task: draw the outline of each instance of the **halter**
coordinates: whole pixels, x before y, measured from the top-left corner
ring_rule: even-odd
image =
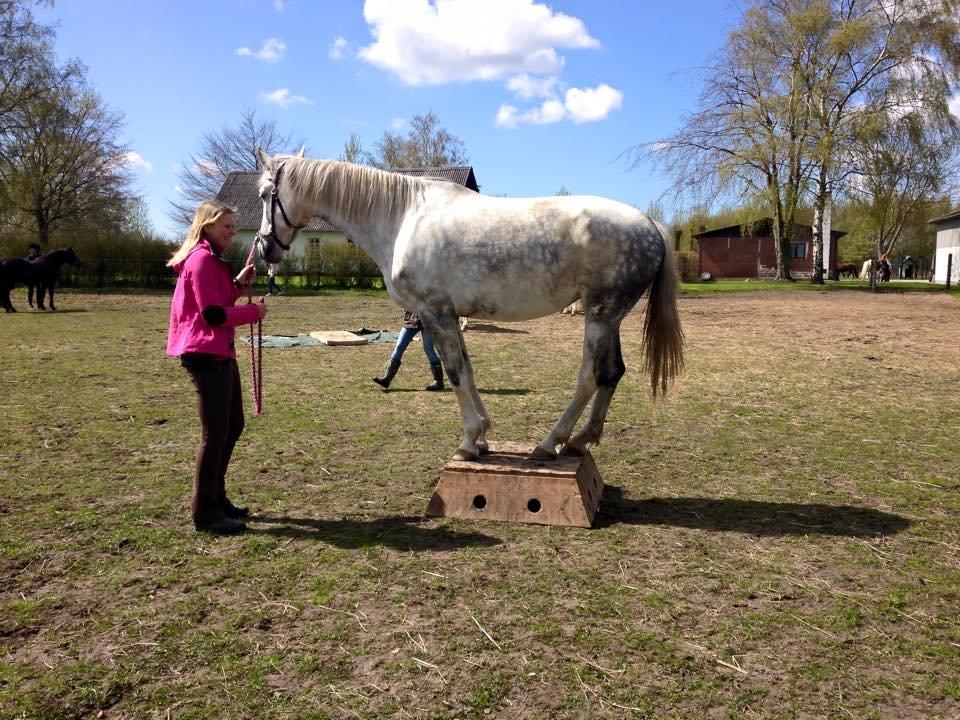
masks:
[[[296,225],[290,221],[285,210],[278,194],[279,188],[279,183],[284,167],[282,163],[277,171],[275,178],[270,178],[272,184],[271,197],[270,226],[270,230],[268,234],[264,236],[258,233],[258,238],[266,240],[271,240],[281,247],[285,251],[290,251],[292,243],[292,236],[291,242],[287,243],[282,242],[277,235],[275,229],[276,225],[275,218],[276,210],[279,208],[282,218],[287,227],[295,231],[305,228],[306,225]]]

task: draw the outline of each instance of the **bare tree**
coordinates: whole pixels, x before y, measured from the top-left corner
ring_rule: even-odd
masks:
[[[789,15],[810,37],[811,52],[807,58],[805,78],[816,124],[816,141],[811,148],[817,168],[813,186],[814,226],[813,283],[823,283],[823,244],[829,229],[829,210],[835,186],[842,188],[844,178],[858,171],[850,164],[858,157],[871,157],[869,146],[875,133],[866,128],[875,127],[878,118],[885,123],[890,115],[925,108],[923,113],[935,123],[951,123],[946,101],[950,95],[951,75],[955,78],[960,49],[956,39],[960,33],[960,5],[954,0],[785,0],[768,4]],[[867,132],[865,153],[849,153],[863,132]]]
[[[8,220],[14,226],[34,232],[42,245],[46,248],[55,229],[108,219],[120,222],[125,205],[133,195],[124,163],[127,148],[118,141],[123,122],[122,116],[109,110],[98,95],[82,83],[75,80],[60,85],[57,92],[33,98],[16,108],[14,121],[8,131],[4,148],[5,156],[0,165],[0,191],[3,203],[12,212]]]
[[[396,169],[416,167],[433,167],[464,164],[469,161],[463,142],[440,125],[439,119],[431,111],[425,115],[416,115],[411,122],[410,130],[405,137],[388,131],[375,144],[373,152],[363,154],[367,163],[382,169]]]
[[[359,136],[355,133],[351,133],[348,139],[345,143],[343,153],[337,158],[341,161],[357,164],[362,164],[364,160],[364,154]]]
[[[958,145],[953,133],[941,133],[917,112],[898,118],[875,119],[869,138],[861,137],[858,147],[858,165],[860,170],[850,189],[851,196],[856,199],[869,234],[874,237],[876,257],[891,253],[902,240],[904,227],[915,213],[941,192],[949,176],[957,172]]]
[[[207,132],[202,136],[198,152],[191,154],[178,172],[180,199],[171,202],[168,214],[178,224],[185,227],[190,223],[196,207],[200,202],[215,197],[230,172],[259,170],[256,148],[262,148],[271,155],[283,152],[292,152],[304,143],[292,143],[290,135],[281,133],[273,120],[259,120],[254,109],[245,109],[237,127],[224,127],[215,132]]]
[[[0,136],[5,135],[24,115],[16,112],[17,108],[51,91],[61,79],[62,73],[58,73],[52,46],[54,35],[53,29],[37,22],[32,12],[33,5],[48,5],[52,2],[24,0],[0,0]],[[66,66],[73,70],[75,66]]]
[[[772,12],[759,1],[746,10],[741,26],[730,34],[724,47],[707,71],[705,86],[700,97],[698,110],[685,118],[683,128],[667,138],[630,149],[634,166],[644,159],[651,159],[674,179],[670,189],[675,200],[687,199],[706,206],[723,199],[734,199],[742,203],[763,205],[773,218],[773,233],[777,248],[777,279],[790,279],[791,244],[799,201],[811,173],[807,150],[811,129],[811,112],[804,95],[804,60],[810,52],[807,36],[790,25],[781,13]]]

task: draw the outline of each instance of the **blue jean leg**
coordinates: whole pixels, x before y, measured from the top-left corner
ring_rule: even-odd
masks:
[[[415,329],[401,328],[399,336],[394,350],[390,357],[391,361],[400,361],[409,344],[419,331]]]
[[[390,357],[391,361],[400,361],[410,343],[420,330],[406,328],[402,328],[399,335],[395,348]],[[435,349],[432,337],[426,330],[422,331],[423,348],[429,362],[434,363],[439,363],[440,359]]]
[[[428,360],[432,364],[436,364],[440,363],[440,359],[435,349],[434,342],[429,332],[423,328],[422,333],[423,348]]]

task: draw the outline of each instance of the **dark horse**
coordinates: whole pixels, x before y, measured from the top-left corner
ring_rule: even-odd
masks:
[[[0,301],[6,312],[17,312],[10,301],[10,292],[18,282],[26,283],[30,288],[37,287],[37,307],[44,311],[44,296],[48,291],[50,310],[56,310],[54,303],[54,287],[58,279],[62,265],[66,263],[79,267],[83,264],[77,257],[72,247],[52,251],[32,261],[17,257],[7,257],[0,259]]]
[[[858,267],[853,263],[838,263],[837,268],[838,278],[847,275],[851,278],[856,278],[858,273]]]

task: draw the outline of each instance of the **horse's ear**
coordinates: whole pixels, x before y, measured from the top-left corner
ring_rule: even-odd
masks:
[[[303,158],[304,156],[305,151],[305,147],[306,146],[302,145],[299,151],[296,156],[296,157]]]
[[[262,148],[258,146],[256,151],[259,162],[262,169],[268,169],[271,164],[271,158]]]

